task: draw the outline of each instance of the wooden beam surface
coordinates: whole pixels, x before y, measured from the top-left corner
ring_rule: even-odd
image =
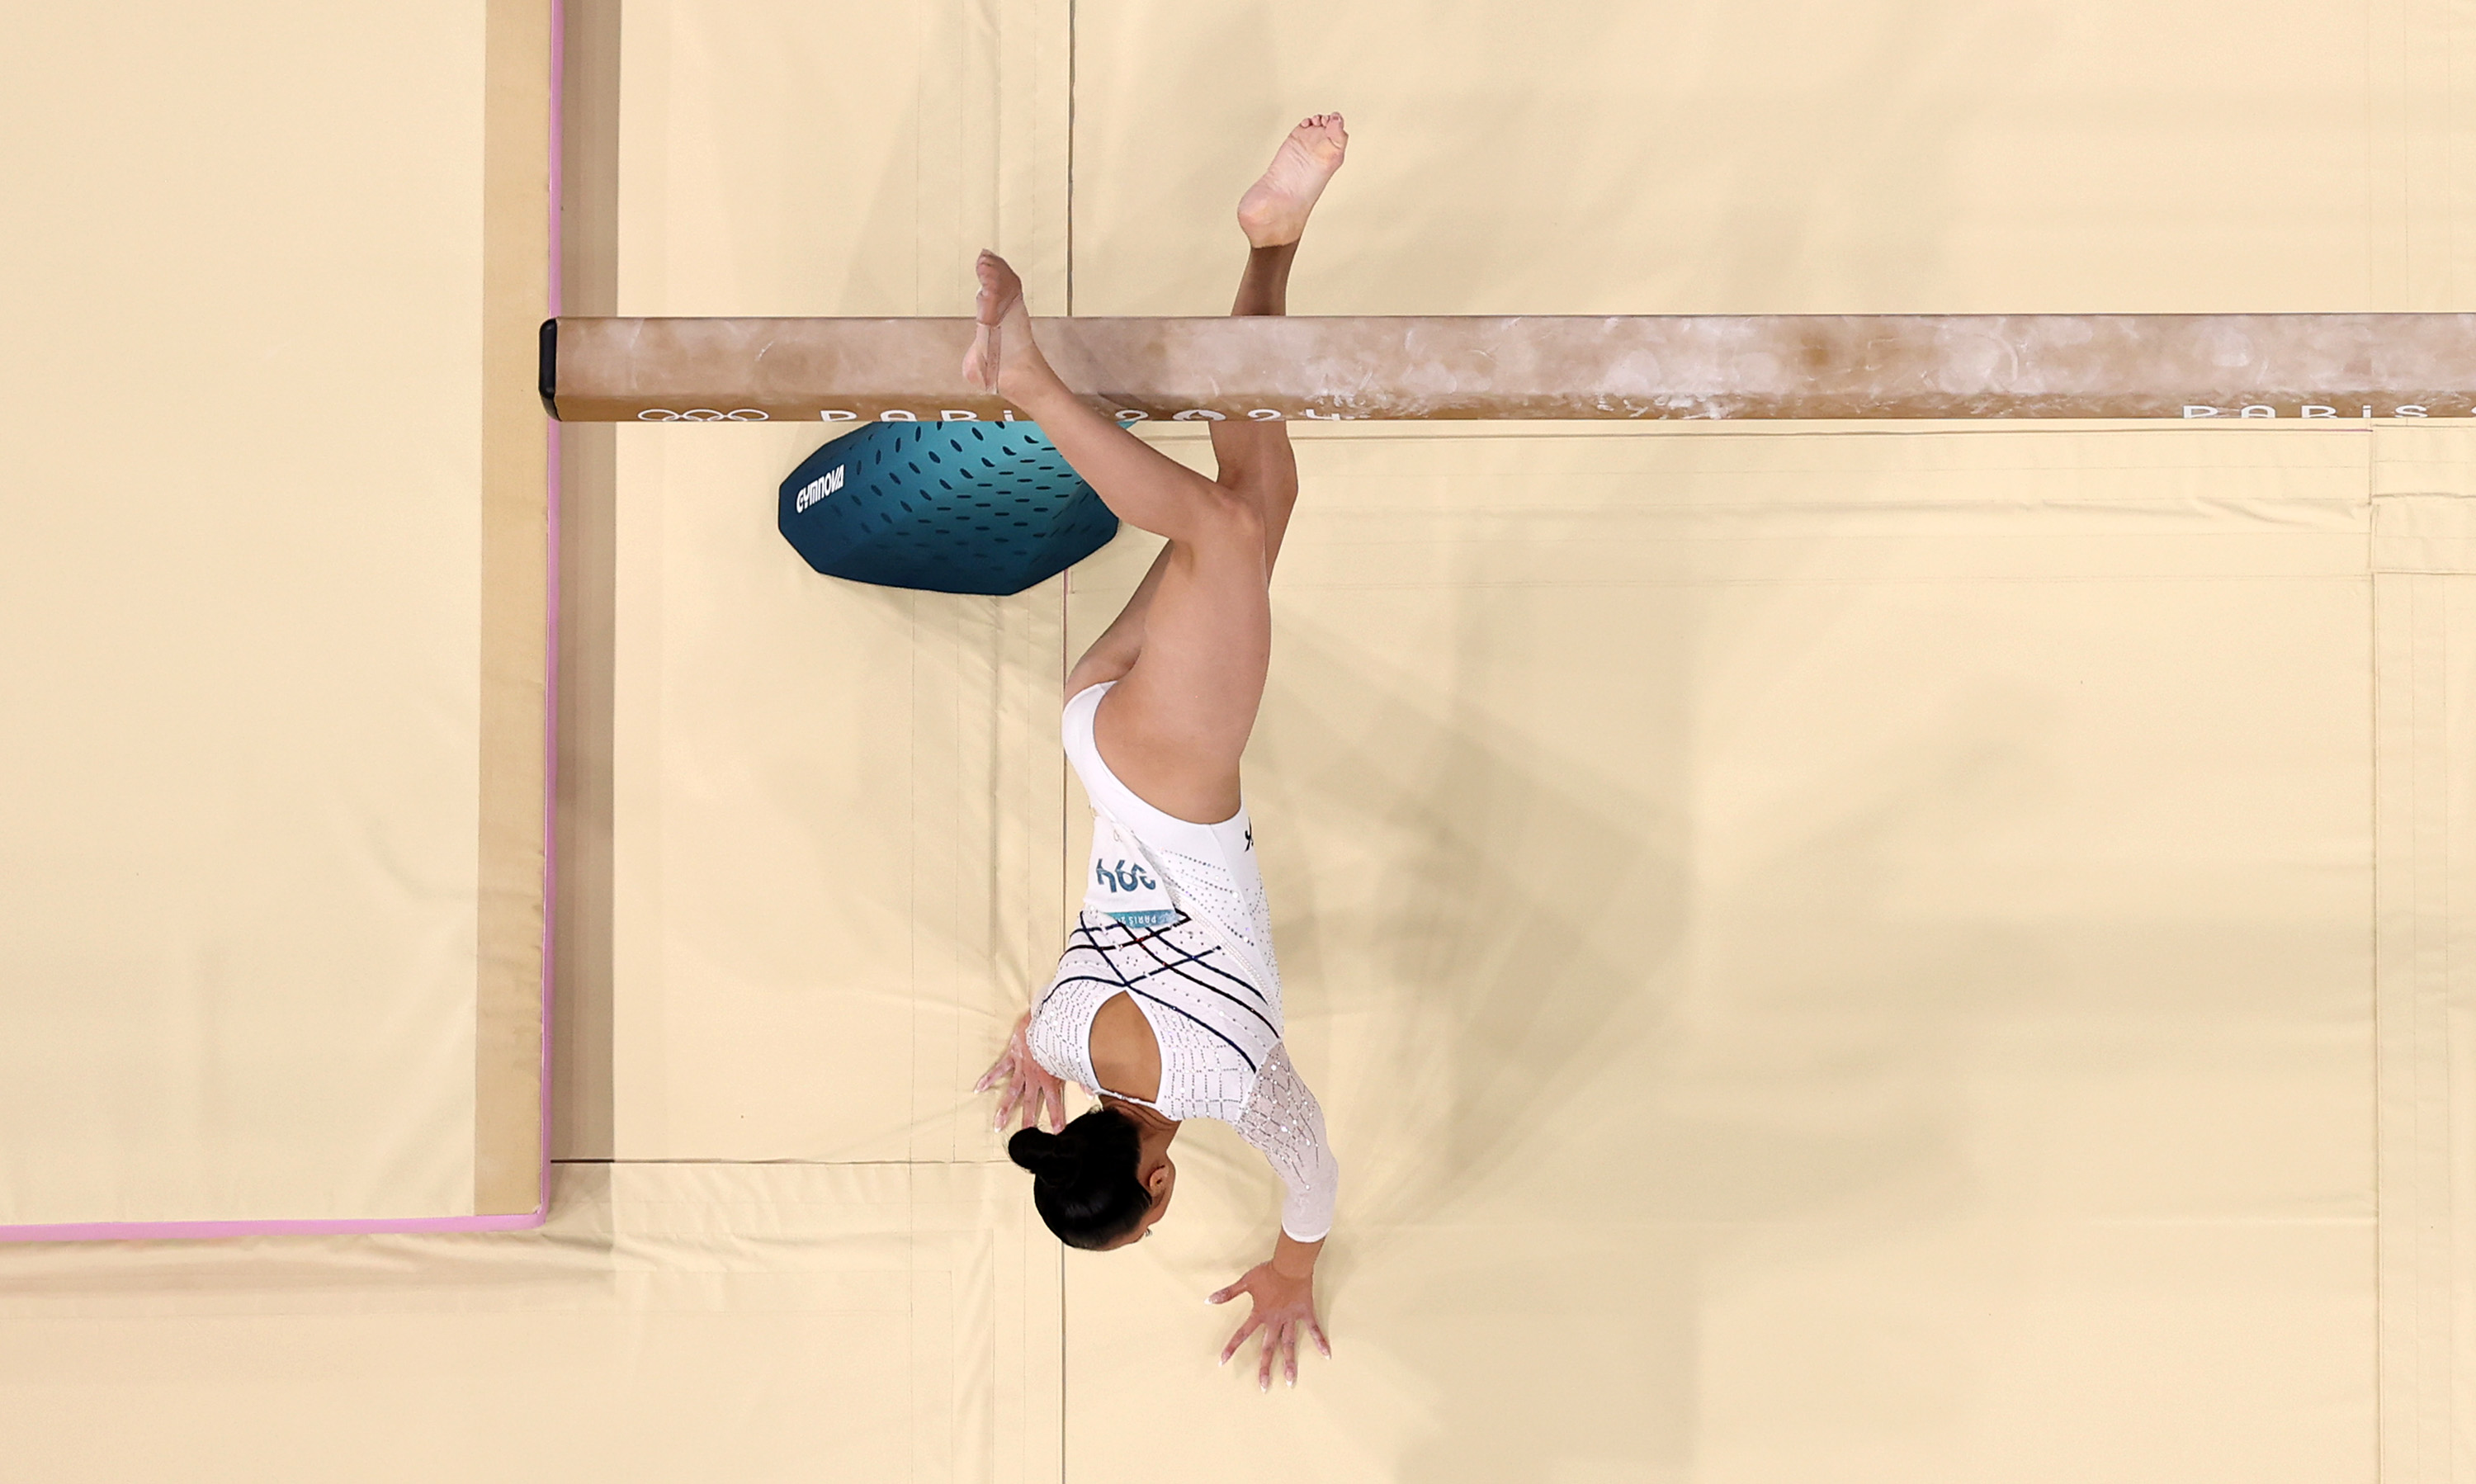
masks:
[[[2464,417],[2476,412],[2476,314],[2330,314],[1051,318],[1034,321],[1039,343],[1067,383],[1123,419],[1972,419]],[[1007,404],[966,383],[958,370],[973,329],[966,318],[566,318],[544,325],[542,391],[555,415],[569,421],[1001,419]]]

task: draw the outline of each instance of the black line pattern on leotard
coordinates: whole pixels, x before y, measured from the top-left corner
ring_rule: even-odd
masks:
[[[1161,1042],[1163,1080],[1155,1102],[1173,1117],[1206,1117],[1234,1124],[1242,1115],[1258,1078],[1279,1048],[1278,991],[1271,992],[1266,1015],[1215,986],[1228,972],[1220,965],[1246,960],[1212,920],[1185,910],[1165,927],[1139,930],[1087,908],[1071,921],[1068,943],[1031,1026],[1030,1046],[1042,1065],[1081,1085],[1091,1086],[1089,1027],[1100,1003],[1121,990],[1136,995]],[[1152,1011],[1155,1003],[1177,1013],[1163,1018]],[[1228,1007],[1234,1003],[1250,1014],[1239,1016]]]
[[[1079,922],[1069,936],[1082,938],[1093,949],[1105,954],[1113,950],[1143,948],[1150,953],[1149,945],[1155,942],[1166,943],[1171,949],[1185,954],[1178,963],[1197,965],[1241,988],[1262,1004],[1268,1003],[1262,990],[1245,976],[1232,973],[1207,960],[1222,949],[1218,944],[1198,953],[1188,951],[1166,935],[1175,928],[1199,920],[1191,914],[1181,913],[1177,921],[1158,928],[1138,930],[1122,924],[1109,925],[1129,935],[1125,944],[1103,945],[1091,928]],[[1276,1035],[1280,1031],[1264,1015],[1256,1014]],[[1196,982],[1202,988],[1213,989],[1211,985]]]
[[[1244,1061],[1250,1076],[1257,1070],[1257,1063],[1238,1043],[1206,1022],[1173,1002],[1136,988],[1129,984],[1127,991],[1131,995],[1157,1003],[1190,1021],[1229,1047]]]
[[[1238,1042],[1199,1016],[1170,1001],[1137,987],[1136,980],[1128,978],[1107,951],[1095,945],[1095,951],[1114,976],[1117,986],[1139,998],[1158,1004],[1191,1022],[1230,1048],[1246,1065],[1250,1075],[1256,1071],[1257,1063]],[[1137,977],[1138,979],[1150,978],[1161,972],[1174,972],[1175,966],[1166,966]],[[1105,984],[1109,982],[1087,976],[1074,976],[1072,978]]]
[[[1091,975],[1061,975],[1052,981],[1050,987],[1052,992],[1066,983],[1086,982],[1111,987],[1132,988],[1144,981],[1157,978],[1166,974],[1194,982],[1191,977],[1179,972],[1180,964],[1185,962],[1163,964],[1128,978],[1106,953],[1101,953],[1102,961],[1110,968],[1114,977],[1106,979]],[[1275,1029],[1267,1020],[1266,1025],[1268,1029]],[[1241,1003],[1241,1008],[1248,1008]]]
[[[1221,951],[1217,946],[1201,953],[1191,953],[1176,962],[1166,962],[1151,948],[1148,940],[1139,940],[1128,947],[1142,950],[1159,967],[1152,973],[1171,972],[1181,979],[1231,1002],[1262,1024],[1267,1030],[1278,1037],[1280,1030],[1267,1016],[1236,997],[1185,972],[1183,967],[1188,964],[1201,964],[1207,954]],[[1223,972],[1208,964],[1202,964],[1216,973]],[[1153,977],[1150,973],[1142,977]]]
[[[1207,961],[1213,953],[1221,952],[1219,944],[1199,953],[1189,952],[1173,940],[1160,939],[1172,948],[1187,954],[1178,962],[1199,966],[1245,990],[1260,1003],[1265,1003],[1265,998],[1259,988],[1244,976],[1231,973],[1216,964]],[[1127,947],[1145,948],[1150,952],[1148,945],[1155,939],[1147,938],[1136,940]]]

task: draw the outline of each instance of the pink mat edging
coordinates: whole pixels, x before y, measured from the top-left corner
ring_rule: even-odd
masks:
[[[558,777],[558,729],[563,450],[561,424],[546,418],[546,633],[544,717],[545,735],[540,1018],[538,1202],[531,1225],[547,1220],[552,1160],[554,978],[557,865],[556,813]],[[551,0],[550,116],[547,201],[548,220],[547,305],[549,316],[556,319],[563,310],[563,240],[564,0]]]

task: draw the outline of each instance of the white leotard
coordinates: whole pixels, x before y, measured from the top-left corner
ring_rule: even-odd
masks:
[[[1283,1046],[1280,985],[1266,898],[1245,806],[1229,820],[1208,826],[1174,818],[1141,800],[1107,769],[1093,739],[1093,718],[1108,683],[1088,688],[1069,701],[1063,718],[1064,745],[1103,828],[1112,820],[1134,840],[1178,914],[1167,927],[1134,928],[1087,904],[1072,933],[1054,978],[1036,1003],[1027,1039],[1035,1058],[1053,1075],[1100,1093],[1089,1053],[1090,1027],[1100,1005],[1120,993],[1130,995],[1159,1043],[1163,1075],[1152,1106],[1173,1120],[1205,1116],[1228,1123],[1265,1155],[1285,1185],[1282,1229],[1298,1241],[1320,1241],[1331,1228],[1339,1171],[1328,1146],[1320,1106],[1291,1065]]]

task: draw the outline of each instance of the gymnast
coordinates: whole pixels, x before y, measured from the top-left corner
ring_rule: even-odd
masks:
[[[1224,1365],[1260,1330],[1258,1386],[1269,1390],[1276,1355],[1294,1387],[1301,1338],[1331,1353],[1314,1306],[1313,1271],[1333,1219],[1338,1178],[1319,1105],[1288,1061],[1270,915],[1240,785],[1240,759],[1264,692],[1271,644],[1268,582],[1298,491],[1296,461],[1281,421],[1211,421],[1217,475],[1209,480],[1150,447],[1070,392],[1035,346],[1018,277],[1000,257],[978,259],[978,333],[963,371],[1029,415],[1118,517],[1168,542],[1118,617],[1070,672],[1062,725],[1065,750],[1096,809],[1084,905],[1054,977],[975,1090],[1000,1089],[997,1127],[1023,1111],[1008,1155],[1033,1174],[1033,1205],[1063,1243],[1101,1251],[1141,1241],[1168,1210],[1177,1178],[1168,1151],[1184,1118],[1220,1118],[1267,1156],[1287,1190],[1275,1253],[1208,1299],[1250,1296],[1252,1311],[1221,1352]],[[1300,122],[1237,208],[1250,249],[1232,314],[1282,315],[1289,271],[1310,210],[1345,155],[1343,118],[1324,113]],[[1062,1081],[1086,1087],[1100,1105],[1064,1124]]]

